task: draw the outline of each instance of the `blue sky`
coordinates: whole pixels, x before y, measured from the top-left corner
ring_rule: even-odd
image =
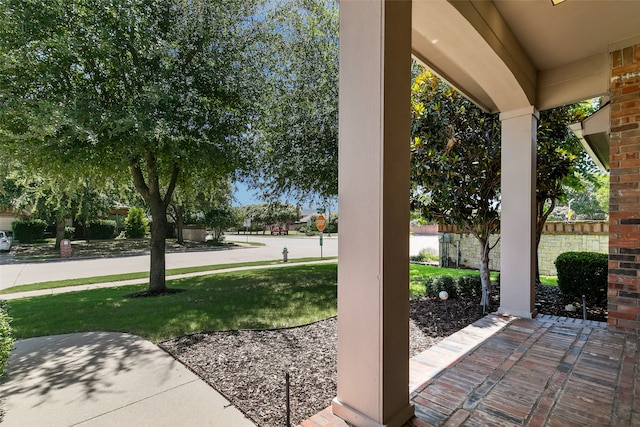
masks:
[[[246,184],[240,182],[236,182],[236,190],[234,194],[235,200],[231,205],[238,206],[242,206],[252,204],[259,204],[265,202],[259,198],[255,191],[249,190]]]
[[[252,204],[261,204],[266,202],[261,199],[258,192],[254,190],[250,190],[247,185],[241,182],[236,182],[236,190],[234,193],[235,201],[231,204],[234,206],[242,206]],[[325,207],[333,212],[337,212],[337,205],[336,200],[327,203]],[[310,207],[308,203],[307,203],[301,207],[304,209],[317,209],[319,206],[312,202]],[[297,203],[295,201],[285,200],[285,201],[295,204]]]

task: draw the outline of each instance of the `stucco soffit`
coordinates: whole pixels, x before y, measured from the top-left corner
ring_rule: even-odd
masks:
[[[488,111],[507,111],[535,104],[536,71],[513,34],[491,2],[484,2],[433,0],[433,1],[413,1],[412,46],[415,56]]]

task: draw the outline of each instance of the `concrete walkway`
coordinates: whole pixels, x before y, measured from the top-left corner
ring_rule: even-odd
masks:
[[[155,426],[194,426],[251,427],[255,425],[211,387],[157,346],[137,336],[119,333],[94,332],[62,335],[18,340],[9,360],[5,375],[0,383],[0,401],[5,412],[3,426]]]

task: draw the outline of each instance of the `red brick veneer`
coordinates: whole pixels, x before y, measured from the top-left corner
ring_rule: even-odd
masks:
[[[610,176],[609,278],[608,291],[608,324],[610,329],[639,333],[640,329],[640,135],[640,44],[612,52],[610,95],[611,99]]]

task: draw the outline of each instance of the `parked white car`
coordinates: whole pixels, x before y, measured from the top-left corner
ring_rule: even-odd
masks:
[[[7,231],[0,230],[0,251],[9,251],[12,245],[12,238]]]

